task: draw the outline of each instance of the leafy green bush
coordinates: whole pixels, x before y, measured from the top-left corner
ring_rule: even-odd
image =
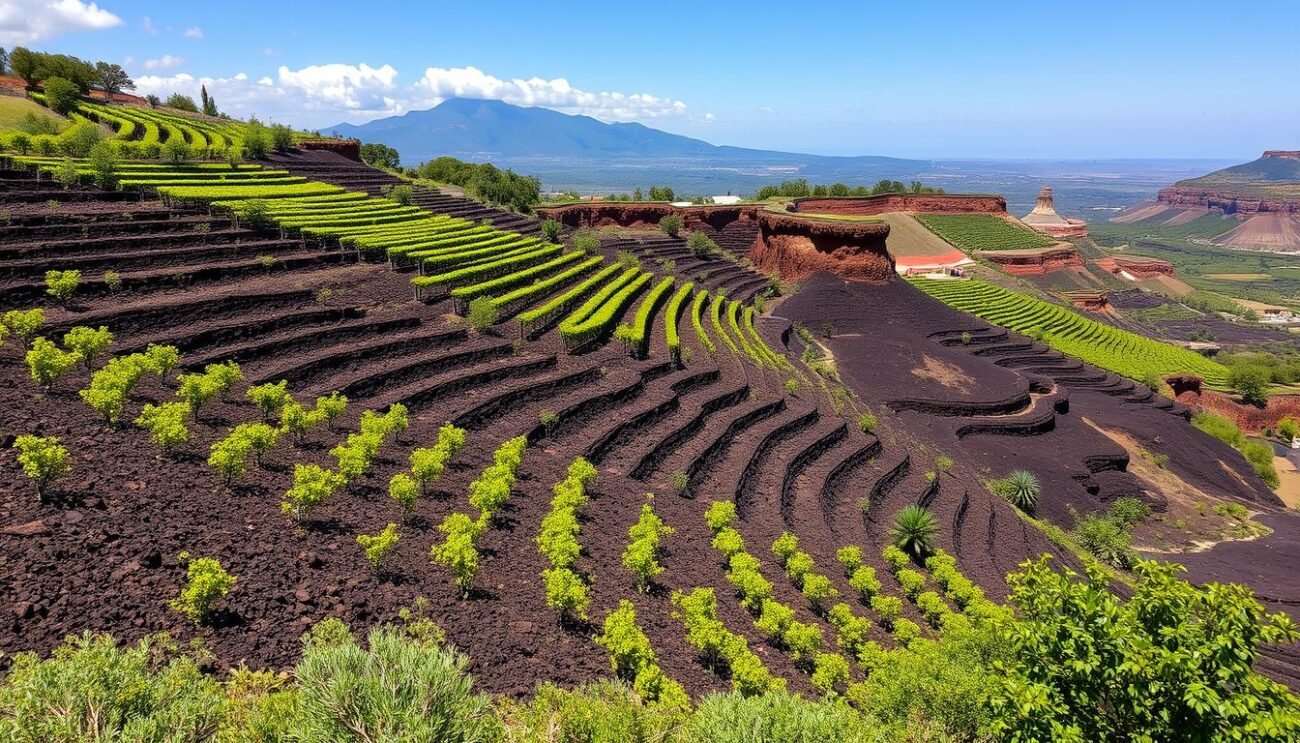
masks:
[[[204,673],[192,658],[177,653],[175,644],[163,636],[145,638],[135,645],[119,649],[112,637],[87,633],[68,637],[45,661],[33,653],[19,653],[0,686],[0,738],[13,743],[49,743],[53,741],[89,741],[194,742],[210,739],[226,712],[222,687]]]
[[[89,161],[94,182],[97,187],[104,190],[113,190],[117,187],[120,163],[116,149],[108,141],[101,141],[92,147],[89,154]]]
[[[1103,562],[1113,567],[1128,568],[1134,564],[1137,558],[1131,547],[1131,535],[1128,525],[1122,520],[1108,514],[1088,513],[1077,520],[1074,531],[1075,537],[1083,548]]]
[[[734,501],[713,501],[706,510],[704,517],[707,525],[715,535],[724,529],[731,526],[737,515]]]
[[[302,515],[317,506],[336,490],[346,484],[346,479],[340,474],[311,463],[295,465],[293,483],[292,487],[286,491],[281,504],[281,511],[287,515],[292,515],[296,521],[301,521]]]
[[[81,270],[50,270],[45,272],[46,294],[60,301],[65,302],[73,296],[80,284],[81,278]]]
[[[659,222],[660,229],[667,235],[671,237],[677,237],[682,227],[682,218],[674,214],[668,214],[661,218]]]
[[[868,601],[880,591],[881,584],[876,576],[874,568],[866,565],[856,568],[849,577],[849,583],[852,588],[857,591],[863,600]]]
[[[18,461],[24,472],[35,483],[39,498],[43,501],[47,489],[52,482],[68,474],[71,470],[68,450],[60,444],[56,437],[41,437],[25,434],[16,437],[13,445],[18,451]]]
[[[821,574],[809,573],[803,578],[801,591],[816,611],[820,612],[824,609],[824,604],[838,597],[840,593],[833,585],[829,578]]]
[[[477,549],[477,541],[485,527],[485,519],[475,522],[463,513],[453,513],[444,519],[437,529],[445,535],[442,543],[433,545],[430,551],[431,560],[451,571],[463,598],[470,595],[479,564]]]
[[[914,601],[926,585],[926,579],[924,575],[917,571],[906,568],[898,571],[897,578],[904,593],[908,598]]]
[[[851,576],[859,567],[863,566],[862,550],[856,546],[846,546],[837,550],[836,554],[836,558],[844,567],[846,576]]]
[[[136,425],[149,431],[153,442],[165,451],[170,451],[189,441],[189,432],[186,421],[190,414],[190,405],[184,402],[168,402],[159,404],[145,404],[140,415],[135,421]]]
[[[721,249],[704,231],[695,230],[689,236],[687,240],[687,246],[696,258],[705,258]]]
[[[473,693],[473,680],[465,671],[468,659],[456,651],[413,639],[396,627],[382,627],[369,633],[365,650],[352,640],[308,647],[294,672],[298,688],[298,709],[293,721],[294,737],[306,741],[381,740],[437,741],[449,743],[476,743],[500,738],[500,726],[487,695]]]
[[[818,703],[784,691],[771,691],[747,696],[737,692],[707,695],[700,703],[687,725],[687,740],[716,743],[881,743],[887,739],[877,728],[875,721],[844,704]]]
[[[107,327],[101,326],[97,329],[84,326],[79,326],[71,329],[63,337],[64,346],[78,355],[87,368],[91,368],[94,361],[108,350],[114,341],[114,334],[109,331]]]
[[[214,604],[228,595],[238,579],[226,571],[215,558],[191,558],[187,553],[181,552],[180,560],[187,565],[186,583],[178,597],[168,603],[171,608],[188,617],[197,624],[201,623],[209,614]]]
[[[397,524],[389,523],[380,533],[373,535],[362,534],[357,536],[356,541],[362,548],[367,559],[374,569],[378,570],[381,562],[396,546],[400,538],[397,532]]]
[[[843,693],[851,680],[851,672],[848,661],[840,654],[823,652],[816,655],[814,662],[814,671],[810,680],[813,686],[828,697],[834,697]]]
[[[0,318],[0,324],[25,348],[44,322],[44,310],[39,307],[26,310],[11,310],[4,313]]]
[[[42,337],[37,337],[31,344],[30,349],[26,352],[25,357],[32,379],[47,391],[51,389],[57,380],[73,368],[78,362],[80,358],[76,352],[63,352],[52,342]]]
[[[277,383],[267,383],[249,387],[246,392],[247,397],[261,410],[263,422],[279,416],[286,405],[293,400],[287,389],[288,380],[282,380]]]
[[[653,578],[664,571],[658,561],[661,539],[675,533],[675,529],[666,525],[656,514],[649,503],[644,503],[641,509],[639,519],[628,531],[630,541],[622,555],[622,564],[635,575],[638,590],[643,592],[648,591]]]
[[[1208,411],[1204,411],[1195,415],[1192,420],[1193,425],[1197,428],[1215,438],[1235,448],[1241,448],[1245,443],[1245,438],[1235,421],[1222,415]]]
[[[1266,444],[1253,441],[1245,444],[1241,450],[1243,455],[1263,482],[1271,488],[1278,488],[1280,480],[1273,463],[1274,457],[1273,450]]]
[[[472,327],[481,332],[486,330],[499,321],[499,312],[493,298],[488,296],[481,296],[469,301],[466,317]]]
[[[552,567],[542,572],[546,595],[545,599],[547,606],[559,612],[563,621],[569,621],[573,619],[586,619],[590,598],[589,592],[586,584],[576,572],[566,567]]]
[[[1151,512],[1149,505],[1134,497],[1126,496],[1117,499],[1110,505],[1110,514],[1129,526],[1133,526],[1145,520]]]

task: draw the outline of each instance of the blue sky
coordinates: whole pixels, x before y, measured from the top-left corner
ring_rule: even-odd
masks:
[[[717,143],[824,154],[872,154],[925,158],[1255,157],[1266,148],[1300,148],[1300,2],[1258,2],[1238,8],[1193,0],[1176,4],[1142,2],[714,3],[521,3],[191,2],[0,0],[0,46],[24,45],[124,63],[146,92],[196,92],[202,80],[226,111],[314,127],[365,120],[430,106],[451,95],[502,98],[610,120],[632,120]]]

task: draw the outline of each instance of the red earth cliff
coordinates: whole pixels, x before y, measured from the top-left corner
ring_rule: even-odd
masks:
[[[1142,257],[1131,257],[1113,256],[1097,260],[1096,264],[1103,269],[1113,273],[1118,273],[1122,271],[1139,278],[1154,278],[1161,275],[1174,276],[1174,266],[1169,262],[1161,259]]]
[[[1081,255],[1072,247],[1064,246],[1035,251],[984,251],[979,256],[995,264],[1004,272],[1014,275],[1043,275],[1051,272],[1068,268],[1081,268],[1085,265]]]
[[[783,279],[800,279],[818,271],[828,271],[848,279],[878,282],[884,281],[895,275],[894,260],[886,248],[889,225],[883,222],[838,222],[806,220],[790,215],[762,212],[759,216],[759,236],[748,257],[762,272],[778,272]]]

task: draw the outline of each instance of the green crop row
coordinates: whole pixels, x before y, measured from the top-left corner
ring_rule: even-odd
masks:
[[[915,286],[957,309],[1038,339],[1055,349],[1101,368],[1141,381],[1156,375],[1193,374],[1201,377],[1209,386],[1222,387],[1227,383],[1227,368],[1195,352],[1141,336],[1126,330],[1094,321],[1068,309],[977,280],[962,281],[919,278],[912,281]]]
[[[568,290],[554,297],[542,305],[522,313],[519,316],[521,334],[526,335],[539,326],[544,325],[560,315],[566,313],[577,303],[582,301],[591,292],[615,275],[623,267],[618,264],[611,264],[604,267],[599,271]],[[629,269],[624,275],[635,275],[636,269]]]
[[[616,331],[616,335],[625,345],[633,355],[640,357],[645,355],[648,343],[651,322],[661,303],[667,296],[675,281],[674,277],[666,277],[651,289],[638,306],[632,325],[619,327]]]
[[[492,295],[499,291],[508,290],[570,264],[583,258],[585,254],[573,251],[532,267],[482,282],[453,289],[451,293],[458,312],[462,312],[469,302],[478,297]],[[583,262],[589,266],[598,263],[598,258]]]
[[[492,305],[503,315],[509,315],[515,310],[540,298],[580,277],[603,264],[603,259],[598,256],[588,259],[566,270],[493,298]]]
[[[733,353],[739,354],[739,349],[731,338],[727,335],[722,318],[722,314],[726,304],[726,299],[724,294],[718,294],[714,296],[711,308],[711,319],[713,328],[716,334]]]
[[[595,294],[560,323],[559,330],[566,347],[571,349],[582,345],[609,330],[611,325],[621,316],[627,305],[636,294],[652,278],[652,274],[643,272],[638,268],[630,268]]]
[[[691,294],[694,288],[693,282],[686,282],[674,295],[670,301],[665,312],[665,337],[670,358],[675,362],[681,361],[680,347],[679,321],[686,300]]]
[[[447,295],[455,286],[463,283],[487,279],[513,272],[519,268],[556,255],[563,250],[562,246],[555,245],[527,251],[523,253],[433,275],[416,277],[410,281],[415,288],[417,298],[422,300],[436,298]]]
[[[716,347],[705,331],[703,322],[704,304],[710,295],[706,289],[701,289],[696,293],[692,307],[692,324],[695,332],[707,352],[712,355],[716,352]]]

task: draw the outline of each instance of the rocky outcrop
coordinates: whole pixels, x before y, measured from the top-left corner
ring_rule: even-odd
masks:
[[[887,223],[871,221],[863,222],[801,219],[794,215],[760,212],[759,217],[759,235],[748,257],[762,272],[778,272],[783,279],[796,280],[824,270],[852,280],[879,282],[887,281],[894,273],[894,260],[886,248],[889,227]]]
[[[979,257],[997,265],[1004,272],[1014,275],[1044,275],[1051,272],[1071,268],[1082,268],[1085,264],[1083,259],[1076,249],[1070,246],[1059,246],[1035,251],[983,251]]]
[[[1243,217],[1266,213],[1300,214],[1300,200],[1269,199],[1235,194],[1222,189],[1175,186],[1159,190],[1157,200],[1172,207],[1183,209],[1200,209],[1220,211],[1225,214],[1235,214]]]
[[[1114,256],[1096,260],[1097,266],[1111,273],[1118,274],[1122,272],[1138,278],[1154,278],[1161,275],[1168,276],[1174,276],[1174,267],[1172,263],[1161,259],[1138,256]]]
[[[1102,313],[1109,312],[1110,308],[1109,302],[1105,293],[1098,291],[1079,290],[1062,293],[1076,307],[1085,311]]]
[[[1071,238],[1086,238],[1088,234],[1086,224],[1082,220],[1062,218],[1055,210],[1053,192],[1051,186],[1043,186],[1040,190],[1034,209],[1020,221],[1038,232],[1058,239]]]
[[[794,212],[869,216],[890,212],[948,213],[1006,213],[1006,200],[1000,196],[986,195],[907,194],[884,194],[870,197],[812,197],[795,199],[792,208]]]

